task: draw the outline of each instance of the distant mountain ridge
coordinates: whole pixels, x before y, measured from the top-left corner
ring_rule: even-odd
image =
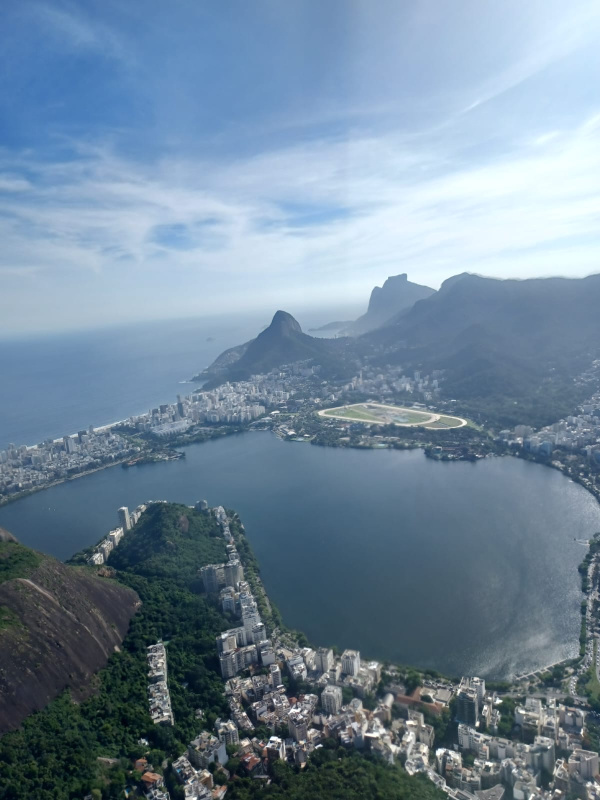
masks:
[[[41,709],[68,686],[76,700],[89,696],[91,677],[104,665],[126,634],[130,620],[139,605],[139,599],[133,591],[103,578],[93,576],[83,569],[67,566],[50,557],[29,549],[18,543],[12,535],[2,530],[0,538],[0,735],[17,727],[32,712]]]
[[[357,336],[388,324],[396,315],[412,307],[417,301],[425,299],[436,293],[434,289],[408,281],[407,273],[388,277],[382,287],[377,286],[372,289],[367,312],[341,331],[347,335]]]
[[[600,354],[600,274],[581,279],[559,278],[512,279],[502,280],[463,273],[445,280],[438,292],[420,286],[427,296],[396,312],[383,325],[358,336],[322,340],[304,334],[293,316],[279,310],[268,328],[250,342],[224,352],[205,373],[214,386],[226,380],[237,380],[306,358],[321,366],[324,378],[340,377],[344,370],[356,374],[357,364],[400,365],[406,370],[443,371],[442,389],[443,399],[457,399],[465,413],[484,417],[501,425],[515,424],[520,421],[541,426],[568,414],[583,400],[586,388],[574,381]],[[383,316],[390,308],[377,290],[369,307]],[[387,280],[395,287],[412,287],[404,275]]]
[[[227,380],[243,380],[255,373],[267,372],[279,366],[303,360],[315,359],[319,364],[331,357],[336,347],[334,340],[312,337],[304,333],[296,319],[290,313],[280,310],[275,313],[270,325],[253,340],[224,352],[202,373],[212,379],[211,383]]]
[[[600,274],[581,279],[543,278],[520,280],[501,280],[464,273],[446,280],[438,292],[396,316],[389,324],[362,337],[376,347],[384,347],[386,361],[407,364],[424,369],[445,369],[444,393],[484,412],[491,409],[508,423],[526,417],[541,424],[571,412],[580,397],[572,380],[600,354]]]
[[[207,387],[213,386],[226,380],[244,380],[254,373],[267,372],[278,366],[312,358],[316,363],[332,366],[336,359],[339,366],[345,349],[338,341],[306,335],[295,318],[287,312],[280,310],[275,313],[270,325],[254,339],[226,350],[218,356],[213,363],[200,374],[195,376],[193,380],[208,380]],[[382,287],[373,287],[367,312],[353,323],[329,323],[320,327],[316,331],[338,330],[342,337],[349,336],[356,337],[389,321],[397,313],[434,294],[435,290],[408,281],[406,273],[387,278]]]

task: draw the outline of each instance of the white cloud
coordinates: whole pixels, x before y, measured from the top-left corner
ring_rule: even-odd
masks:
[[[590,273],[600,267],[600,194],[600,133],[595,116],[571,130],[516,146],[510,154],[466,164],[447,139],[413,140],[391,135],[325,140],[242,159],[216,162],[170,158],[146,166],[117,156],[105,148],[83,149],[74,161],[47,164],[25,156],[0,165],[15,182],[19,166],[29,175],[28,190],[0,196],[0,277],[35,272],[40,288],[61,293],[104,291],[131,308],[133,296],[145,298],[139,313],[150,317],[160,306],[181,314],[189,296],[200,290],[217,303],[236,294],[234,304],[255,307],[279,293],[281,306],[300,294],[309,302],[335,290],[337,301],[366,298],[370,288],[388,275],[407,271],[412,279],[435,285],[448,276],[465,270],[500,276]],[[100,304],[92,313],[103,316],[107,309]]]
[[[544,15],[543,24],[539,25],[542,30],[526,40],[526,49],[524,53],[486,81],[479,88],[477,97],[461,111],[466,114],[489,102],[524,83],[555,63],[559,62],[587,45],[595,45],[600,28],[600,16],[597,3],[592,0],[586,0],[577,4],[564,4],[560,13],[553,13],[549,7]]]
[[[0,192],[18,192],[25,191],[31,187],[30,182],[24,178],[8,174],[0,175]]]

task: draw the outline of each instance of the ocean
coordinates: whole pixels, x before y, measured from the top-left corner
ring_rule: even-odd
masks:
[[[189,379],[211,363],[223,350],[254,338],[271,320],[271,313],[228,316],[133,324],[89,331],[23,339],[0,339],[0,451],[10,443],[32,445],[50,437],[57,438],[93,425],[99,427],[145,411],[161,403],[173,402],[179,393],[186,394],[199,384],[188,384]],[[305,329],[329,321],[333,312],[305,313],[300,319]]]

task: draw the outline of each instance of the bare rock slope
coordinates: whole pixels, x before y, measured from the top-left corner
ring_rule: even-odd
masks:
[[[9,534],[0,530],[0,735],[19,726],[27,715],[46,706],[48,702],[69,686],[76,701],[90,695],[92,677],[97,670],[102,668],[127,633],[129,622],[139,605],[139,599],[133,591],[110,580],[98,577],[86,569],[67,566],[52,558],[22,546]]]

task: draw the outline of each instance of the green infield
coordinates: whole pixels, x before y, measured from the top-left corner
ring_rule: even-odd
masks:
[[[393,424],[406,427],[422,426],[434,429],[446,429],[462,427],[468,422],[461,418],[437,414],[428,410],[420,410],[376,403],[359,403],[323,410],[318,412],[320,416],[349,421],[361,422],[380,425]]]
[[[451,428],[460,427],[459,423],[462,422],[460,418],[443,415],[439,415],[437,419],[425,425],[425,427],[431,428],[442,429],[447,429]]]
[[[345,406],[339,408],[329,409],[323,412],[323,416],[328,416],[336,418],[342,418],[377,423],[381,422],[380,418],[369,412],[361,406]]]

